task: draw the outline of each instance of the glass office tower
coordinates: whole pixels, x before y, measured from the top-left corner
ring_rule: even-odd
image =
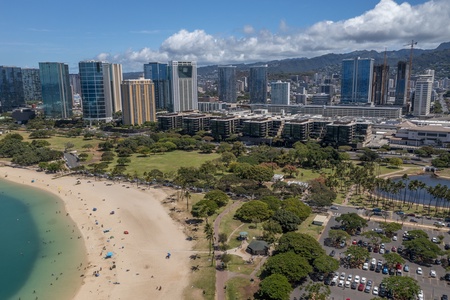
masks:
[[[155,62],[151,62],[144,65],[144,78],[152,80],[154,85],[156,109],[161,110],[166,110],[173,111],[173,107],[170,101],[169,83],[168,74],[168,65],[166,64]]]
[[[341,90],[341,104],[364,105],[370,104],[372,99],[372,87],[374,59],[362,59],[358,57],[354,59],[346,59],[342,61]]]
[[[80,79],[82,94],[83,118],[87,120],[98,121],[111,121],[112,117],[113,103],[112,99],[111,76],[111,66],[109,63],[96,61],[86,61],[82,62],[79,62],[79,67]]]
[[[219,101],[231,103],[235,103],[237,98],[236,77],[236,66],[218,66],[218,77],[219,75],[218,84],[218,91]]]
[[[251,67],[250,70],[249,83],[250,103],[254,104],[259,103],[263,104],[267,103],[267,86],[268,82],[267,65],[262,65],[264,66],[259,66]]]
[[[73,105],[71,88],[70,84],[68,64],[53,62],[39,62],[39,74],[41,83],[44,112],[45,116],[56,119],[62,119],[72,117],[72,105]]]
[[[22,74],[24,93],[25,101],[41,101],[42,99],[41,84],[39,73],[39,69],[29,68],[22,68]]]
[[[405,61],[399,61],[397,65],[396,86],[395,98],[394,105],[399,106],[406,107],[409,101],[409,99],[407,99],[407,83],[409,70],[408,67],[409,64]]]
[[[10,111],[14,108],[20,107],[25,105],[25,101],[23,85],[22,72],[21,68],[15,67],[0,66],[0,111],[3,112]]]

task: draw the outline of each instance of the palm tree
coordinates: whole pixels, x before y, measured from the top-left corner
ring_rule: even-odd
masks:
[[[187,212],[189,212],[189,200],[191,197],[191,195],[189,191],[187,189],[184,194],[184,196],[186,199],[187,208]]]
[[[204,229],[205,236],[208,241],[209,245],[209,255],[211,255],[211,252],[214,239],[214,232],[213,225],[207,222],[206,223]]]
[[[407,187],[406,189],[407,183],[409,179],[407,174],[403,174],[402,179],[401,179],[403,183],[404,187],[404,195],[402,205],[405,205],[406,199]]]

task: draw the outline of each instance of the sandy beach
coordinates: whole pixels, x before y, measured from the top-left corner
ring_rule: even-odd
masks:
[[[181,226],[171,219],[160,202],[169,195],[165,190],[152,188],[137,188],[135,184],[106,181],[96,181],[92,178],[85,178],[70,176],[61,177],[56,179],[51,175],[31,170],[4,166],[0,168],[0,177],[14,182],[33,186],[50,192],[60,197],[64,203],[68,215],[77,225],[85,242],[87,254],[87,263],[80,262],[80,269],[85,270],[83,282],[74,299],[183,299],[183,290],[188,286],[190,244],[185,238]],[[111,258],[105,258],[109,252],[113,253]],[[166,258],[169,252],[171,258]]]

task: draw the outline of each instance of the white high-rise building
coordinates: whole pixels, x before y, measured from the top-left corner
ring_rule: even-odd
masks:
[[[434,70],[427,70],[425,75],[420,75],[418,80],[416,81],[415,88],[414,98],[413,115],[418,116],[425,116],[430,114],[431,99],[433,87],[434,77]]]
[[[192,61],[193,62],[170,61],[168,66],[169,72],[169,78],[172,112],[179,112],[198,109],[198,99],[197,76],[197,69],[196,62]]]
[[[111,82],[113,105],[112,110],[113,108],[113,113],[115,112],[122,111],[122,102],[121,89],[121,85],[123,80],[122,65],[120,64],[111,64]]]
[[[277,81],[271,83],[271,104],[278,104],[289,105],[290,103],[290,83],[288,82]]]

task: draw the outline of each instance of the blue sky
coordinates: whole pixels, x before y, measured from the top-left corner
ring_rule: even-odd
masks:
[[[187,60],[196,60],[200,65],[238,63],[246,63],[296,57],[312,57],[332,52],[339,53],[363,49],[396,50],[412,39],[418,40],[420,48],[434,48],[442,42],[450,41],[450,0],[444,0],[339,0],[304,1],[298,0],[230,0],[218,2],[209,0],[135,1],[80,0],[76,1],[48,0],[40,1],[6,0],[1,4],[0,25],[0,65],[14,65],[22,67],[37,67],[39,61],[55,61],[68,63],[72,72],[76,72],[78,62],[87,59],[99,59],[123,64],[125,71],[141,71],[143,63],[150,61]]]

